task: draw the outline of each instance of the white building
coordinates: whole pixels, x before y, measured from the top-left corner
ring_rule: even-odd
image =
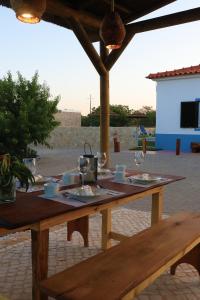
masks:
[[[200,100],[200,65],[186,68],[152,74],[151,74],[146,77],[157,82],[156,93],[156,107],[157,105],[156,114],[156,147],[166,150],[175,150],[177,137],[181,140],[181,150],[187,152],[191,151],[191,142],[196,142],[200,143],[200,110],[199,106]]]

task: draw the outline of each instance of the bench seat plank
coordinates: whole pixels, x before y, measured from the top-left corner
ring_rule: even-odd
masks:
[[[132,296],[136,295],[153,281],[169,267],[200,243],[200,214],[192,213],[179,213],[151,227],[123,241],[119,244],[66,270],[55,275],[42,282],[41,287],[44,292],[57,299],[64,300],[112,300],[121,299],[130,292],[132,291]]]

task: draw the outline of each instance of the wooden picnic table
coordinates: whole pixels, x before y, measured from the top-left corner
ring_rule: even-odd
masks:
[[[33,300],[46,300],[48,296],[41,294],[39,287],[41,280],[47,278],[48,270],[48,255],[49,229],[56,225],[100,212],[102,215],[102,248],[106,249],[110,247],[111,239],[122,240],[125,236],[112,231],[111,216],[111,210],[117,206],[124,205],[135,200],[142,199],[146,196],[152,196],[151,224],[155,224],[161,219],[163,203],[163,194],[165,185],[185,178],[180,176],[161,175],[171,180],[156,183],[152,186],[141,187],[126,184],[122,184],[114,182],[110,179],[99,180],[98,183],[105,188],[123,192],[121,195],[117,195],[78,207],[55,201],[45,199],[40,196],[43,192],[37,192],[27,193],[17,192],[16,202],[9,204],[1,204],[0,208],[0,234],[8,234],[12,232],[17,232],[22,230],[31,229],[32,259],[32,294]],[[132,175],[137,173],[132,171],[131,174]]]

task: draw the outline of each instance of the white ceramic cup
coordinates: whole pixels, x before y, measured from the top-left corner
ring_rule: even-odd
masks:
[[[45,196],[50,197],[54,197],[58,192],[59,188],[59,184],[55,182],[47,182],[49,183],[45,183],[44,186],[44,192]]]
[[[74,184],[79,183],[79,174],[75,173],[69,173],[67,172],[63,174],[62,179],[63,183],[66,185],[70,185]]]
[[[117,164],[116,167],[116,172],[124,172],[125,174],[126,170],[126,165],[122,164]]]
[[[115,181],[121,181],[121,182],[125,181],[125,172],[123,171],[119,171],[115,173]]]

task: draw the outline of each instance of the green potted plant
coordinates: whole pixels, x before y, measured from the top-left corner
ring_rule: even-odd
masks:
[[[4,155],[0,155],[0,203],[7,203],[14,202],[16,197],[16,179],[18,179],[21,185],[25,186],[27,190],[29,186],[29,183],[34,183],[34,178],[30,170],[26,167],[24,163],[14,156],[12,156],[9,154],[2,154]]]

